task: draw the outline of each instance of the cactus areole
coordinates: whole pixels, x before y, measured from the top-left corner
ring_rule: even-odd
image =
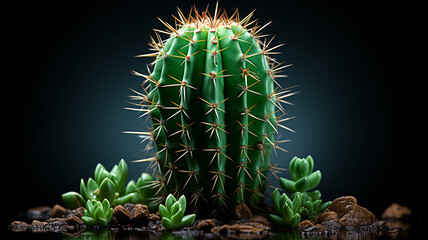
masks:
[[[167,30],[155,30],[155,36],[150,44],[155,53],[144,54],[136,57],[155,57],[154,61],[150,64],[153,68],[148,67],[148,75],[133,72],[145,78],[142,91],[134,91],[137,95],[130,98],[136,101],[137,108],[127,108],[151,116],[153,126],[150,132],[127,132],[139,135],[150,142],[149,149],[156,145],[156,157],[139,160],[152,163],[161,188],[172,194],[185,194],[190,200],[190,205],[220,207],[242,202],[252,205],[258,204],[264,197],[268,172],[274,168],[270,161],[271,152],[277,149],[284,150],[277,145],[282,142],[275,138],[279,126],[292,131],[280,123],[292,118],[286,118],[284,107],[288,102],[283,99],[294,94],[290,90],[282,88],[277,81],[280,71],[289,66],[275,60],[272,56],[282,44],[273,47],[269,45],[272,40],[262,39],[260,32],[266,25],[261,26],[251,19],[253,12],[241,20],[237,10],[230,18],[225,11],[218,11],[216,6],[214,16],[207,11],[200,13],[194,8],[187,17],[178,9],[175,27],[161,20]],[[169,38],[163,41],[158,33],[167,34]]]

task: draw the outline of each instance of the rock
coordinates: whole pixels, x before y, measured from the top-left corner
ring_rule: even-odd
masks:
[[[351,196],[341,196],[343,197],[339,197],[332,201],[332,203],[329,207],[329,210],[332,211],[336,212],[337,215],[339,219],[343,217],[343,216],[354,208],[357,204],[357,200],[355,197]]]
[[[161,217],[159,215],[153,214],[151,213],[149,216],[149,220],[152,221],[161,221]]]
[[[319,224],[322,226],[326,229],[333,232],[339,230],[337,229],[341,228],[341,226],[338,222],[337,220],[331,219],[333,220],[328,220],[321,223]]]
[[[55,204],[50,213],[50,216],[51,218],[56,217],[64,217],[67,211],[64,207],[58,204]]]
[[[128,211],[124,206],[120,205],[119,205],[115,207],[113,211],[113,214],[118,224],[120,224],[124,225],[129,223],[130,219],[130,215]]]
[[[131,212],[135,205],[134,203],[126,203],[124,206],[125,209],[129,212]]]
[[[233,210],[234,217],[239,220],[248,219],[250,219],[252,216],[252,214],[250,210],[246,204],[244,203],[240,203],[236,205],[235,206]]]
[[[46,222],[42,222],[37,220],[33,220],[31,224],[31,227],[42,227],[46,225],[48,223]]]
[[[27,217],[34,220],[40,220],[49,218],[51,212],[51,208],[47,206],[41,206],[39,207],[31,208],[27,210]]]
[[[374,214],[370,211],[363,207],[356,205],[352,210],[347,213],[341,218],[340,218],[339,222],[343,227],[364,226],[372,224],[376,222],[377,222],[377,220]]]
[[[131,212],[130,213],[130,223],[132,227],[140,227],[145,226],[149,223],[149,219],[150,213],[147,206],[145,205],[139,204],[135,204],[135,205]]]
[[[300,222],[297,227],[300,231],[304,231],[306,229],[314,226],[314,225],[311,221],[307,220],[304,220]]]
[[[10,227],[13,232],[23,232],[27,231],[28,227],[30,227],[30,225],[28,223],[20,221],[15,221],[11,223],[9,227]]]
[[[268,227],[269,227],[269,224],[267,219],[259,215],[254,215],[253,217],[249,219],[250,222],[254,222],[262,224]]]
[[[77,208],[72,210],[68,209],[66,211],[65,217],[68,218],[73,217],[71,216],[76,216],[80,218],[82,218],[84,215],[84,209],[85,211],[84,207],[79,207]]]
[[[412,213],[410,209],[408,207],[404,206],[401,205],[397,203],[394,203],[386,209],[385,210],[382,215],[381,218],[384,219],[399,219],[403,218],[403,217],[411,214]]]
[[[211,230],[212,233],[222,233],[231,232],[250,233],[259,233],[268,230],[263,224],[253,222],[251,223],[228,225],[224,225],[216,227],[213,227]]]
[[[216,227],[216,225],[213,220],[214,219],[204,219],[206,220],[202,220],[198,222],[195,228],[198,230],[202,230],[206,231],[210,230],[214,227]]]
[[[66,219],[65,218],[65,222],[69,225],[73,226],[83,224],[85,223],[80,219],[82,218],[80,218],[75,215],[73,216]]]
[[[337,216],[336,212],[331,211],[327,212],[326,212],[317,217],[317,222],[321,224],[322,223],[326,221],[335,220],[333,221],[337,222],[339,221],[338,214]]]

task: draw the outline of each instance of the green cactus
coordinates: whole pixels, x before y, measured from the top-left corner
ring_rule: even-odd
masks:
[[[151,47],[156,50],[154,53],[139,55],[139,57],[155,57],[153,70],[147,75],[135,72],[136,75],[144,77],[143,92],[133,91],[136,95],[130,99],[140,101],[134,104],[139,108],[126,108],[151,116],[153,128],[150,132],[126,131],[130,133],[140,135],[144,141],[149,140],[148,150],[152,148],[151,144],[155,143],[157,150],[155,157],[139,160],[152,162],[159,175],[160,185],[170,192],[187,195],[195,207],[200,200],[218,207],[239,202],[244,202],[254,205],[264,198],[267,174],[272,168],[270,156],[273,149],[285,150],[277,145],[282,142],[275,138],[279,126],[292,131],[280,123],[292,118],[282,118],[285,114],[277,115],[279,111],[286,112],[281,103],[290,104],[283,99],[294,94],[290,89],[284,89],[277,84],[278,73],[290,65],[283,65],[272,58],[270,54],[278,54],[275,50],[283,44],[269,48],[270,41],[262,40],[260,32],[265,26],[252,25],[257,21],[250,21],[253,12],[241,20],[237,11],[229,18],[225,12],[217,11],[217,5],[213,16],[206,11],[200,14],[195,8],[187,18],[179,9],[179,16],[175,17],[177,24],[176,28],[161,20],[167,28],[167,32],[159,30],[155,31],[157,40],[152,39]],[[165,40],[160,39],[159,32],[168,34],[169,38]]]

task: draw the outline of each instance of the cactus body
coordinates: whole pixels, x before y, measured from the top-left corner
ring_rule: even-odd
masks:
[[[149,75],[137,74],[145,77],[151,86],[144,89],[147,94],[140,94],[133,99],[145,100],[136,105],[148,108],[142,111],[150,113],[153,124],[153,131],[146,133],[156,145],[157,157],[141,161],[154,161],[156,168],[161,174],[162,187],[173,193],[186,195],[195,206],[202,200],[220,207],[229,203],[242,202],[257,204],[264,197],[263,193],[266,187],[266,176],[271,167],[270,156],[278,142],[273,138],[281,121],[277,115],[278,110],[284,111],[280,103],[290,94],[289,90],[278,91],[275,85],[275,67],[269,55],[274,48],[268,49],[268,44],[262,43],[257,35],[261,26],[254,26],[247,31],[251,15],[239,21],[238,17],[227,18],[225,11],[220,17],[216,11],[213,18],[205,12],[201,15],[195,10],[195,16],[184,17],[179,10],[179,25],[176,29],[164,22],[170,32],[169,40],[151,43],[157,52],[140,56],[156,56],[153,70]]]

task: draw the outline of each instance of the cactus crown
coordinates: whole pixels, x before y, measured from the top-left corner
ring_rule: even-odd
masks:
[[[157,151],[154,157],[138,160],[142,162],[150,162],[159,181],[159,187],[177,195],[185,194],[190,200],[190,204],[196,207],[201,200],[209,205],[222,206],[240,202],[258,204],[264,197],[268,170],[275,174],[277,170],[270,162],[270,155],[273,149],[285,150],[278,145],[286,140],[275,139],[279,126],[289,131],[293,130],[281,124],[291,118],[286,116],[285,105],[291,104],[284,99],[296,93],[287,88],[282,88],[278,83],[277,78],[286,76],[279,73],[289,66],[279,62],[272,57],[283,44],[270,47],[273,38],[267,41],[260,32],[270,23],[260,26],[257,21],[251,19],[254,11],[242,19],[236,10],[230,17],[224,10],[219,12],[217,4],[213,16],[206,10],[201,13],[194,7],[186,17],[178,8],[178,17],[174,17],[176,25],[175,27],[159,19],[165,26],[166,30],[155,30],[155,38],[151,37],[152,53],[139,55],[136,57],[154,57],[152,70],[148,69],[149,74],[133,73],[146,79],[142,85],[142,92],[132,90],[136,95],[131,97],[136,108],[127,108],[152,117],[153,129],[147,132],[126,132],[139,135],[150,144],[145,149],[150,150],[155,142]],[[162,40],[159,33],[168,35],[168,40]]]

